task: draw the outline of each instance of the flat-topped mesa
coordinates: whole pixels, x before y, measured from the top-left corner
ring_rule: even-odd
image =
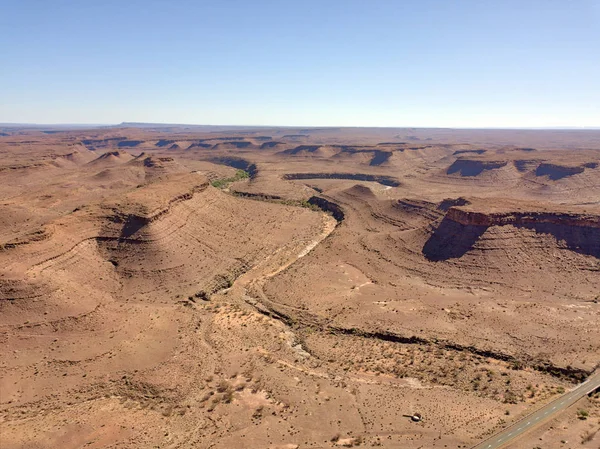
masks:
[[[476,176],[482,173],[483,171],[500,169],[508,165],[508,161],[504,160],[491,160],[479,159],[459,158],[446,170],[447,174],[451,174],[458,173],[462,176]]]
[[[452,207],[447,211],[446,218],[466,226],[480,226],[527,225],[552,224],[557,225],[596,228],[600,229],[600,216],[598,215],[561,212],[539,211],[527,211],[493,212],[489,213],[470,210],[460,207]]]
[[[539,257],[545,251],[547,256],[544,260],[553,267],[558,260],[555,254],[551,256],[546,252],[554,249],[569,250],[580,255],[591,256],[600,260],[600,214],[592,213],[582,209],[567,209],[555,204],[547,209],[542,207],[523,203],[499,200],[495,205],[480,199],[473,199],[473,203],[466,205],[454,205],[449,208],[443,218],[432,223],[430,236],[423,247],[423,254],[428,260],[437,261],[461,258],[469,253],[473,257],[480,257],[485,253],[485,258],[504,257],[498,250],[508,251],[514,248],[517,254],[527,254],[527,257]],[[589,259],[578,259],[583,267],[596,267],[597,263]]]
[[[573,165],[544,162],[537,167],[535,171],[535,176],[546,176],[553,180],[556,180],[579,174],[584,172],[586,168],[596,168],[595,163],[593,162],[580,165]]]

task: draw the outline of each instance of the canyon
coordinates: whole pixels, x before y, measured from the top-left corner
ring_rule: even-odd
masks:
[[[83,129],[0,127],[0,342],[0,427],[2,448],[205,448],[260,447],[275,449],[348,447],[469,448],[583,382],[599,368],[600,353],[600,132],[591,130],[466,130],[379,128],[222,128],[124,124],[120,126]],[[600,398],[596,392],[505,447],[597,448],[600,423]]]

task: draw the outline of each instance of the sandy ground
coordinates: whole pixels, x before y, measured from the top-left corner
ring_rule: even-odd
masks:
[[[263,129],[216,132],[170,129],[106,129],[51,133],[21,129],[0,138],[0,370],[0,448],[325,448],[338,447],[467,448],[577,384],[600,363],[600,132],[573,132],[334,129],[314,130]],[[600,443],[600,400],[597,395],[584,399],[507,448],[597,448]],[[246,170],[251,178],[232,182],[210,182],[234,178],[238,169]],[[418,424],[404,415],[423,414]]]

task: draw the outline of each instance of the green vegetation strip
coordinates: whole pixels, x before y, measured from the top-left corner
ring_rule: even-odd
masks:
[[[211,185],[216,188],[225,188],[230,184],[234,182],[249,178],[249,173],[243,170],[237,170],[235,176],[228,178],[219,179],[212,182],[211,181]]]

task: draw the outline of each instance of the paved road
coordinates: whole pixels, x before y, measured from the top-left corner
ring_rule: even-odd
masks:
[[[497,449],[507,444],[544,421],[554,417],[559,413],[572,405],[587,394],[600,387],[600,369],[593,374],[587,380],[572,390],[564,394],[538,410],[528,415],[507,428],[475,446],[471,449]]]

